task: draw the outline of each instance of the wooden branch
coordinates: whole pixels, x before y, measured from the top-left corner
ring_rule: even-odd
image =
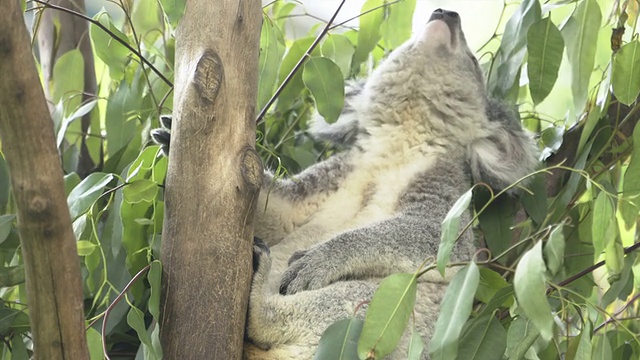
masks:
[[[44,89],[50,110],[53,114],[53,96],[48,85],[55,81],[64,81],[64,79],[54,79],[53,70],[58,59],[67,52],[77,48],[81,51],[84,62],[84,86],[82,96],[82,104],[97,97],[97,86],[93,53],[90,41],[88,22],[73,13],[85,14],[85,5],[84,0],[52,0],[45,6],[54,6],[71,9],[72,13],[50,9],[46,9],[41,12],[37,35],[41,69],[44,82]],[[96,166],[102,166],[102,158],[99,164],[94,164],[89,152],[86,141],[91,119],[91,112],[82,116],[81,123],[82,136],[80,146],[80,152],[76,171],[81,178],[87,177]],[[55,27],[55,23],[59,24],[58,32]],[[99,131],[94,129],[95,134]]]
[[[162,245],[163,279],[161,299],[161,340],[165,359],[241,359],[244,327],[252,269],[253,220],[255,205],[262,180],[262,164],[255,150],[255,116],[260,34],[262,14],[260,0],[231,0],[219,1],[193,0],[187,2],[185,13],[176,32],[175,83],[173,121],[170,157],[165,189],[165,215]]]
[[[2,148],[10,169],[13,193],[18,213],[18,224],[25,269],[27,294],[35,354],[36,359],[88,359],[88,351],[85,337],[80,268],[71,222],[64,191],[62,170],[56,146],[53,126],[30,48],[30,40],[18,1],[6,1],[0,15],[0,105],[0,137]]]

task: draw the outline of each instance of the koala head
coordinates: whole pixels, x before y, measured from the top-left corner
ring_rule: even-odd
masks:
[[[424,29],[392,53],[372,74],[363,92],[367,106],[363,111],[362,120],[366,128],[401,124],[423,134],[422,140],[448,147],[468,144],[478,137],[488,136],[485,130],[488,121],[485,113],[487,101],[484,79],[476,59],[467,45],[462,29],[459,15],[455,12],[438,9],[434,11]]]

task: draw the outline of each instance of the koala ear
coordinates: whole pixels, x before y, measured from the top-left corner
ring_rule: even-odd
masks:
[[[535,170],[538,163],[538,150],[530,134],[522,128],[517,112],[497,100],[489,100],[486,113],[493,128],[492,134],[487,137],[481,138],[473,142],[468,149],[468,153],[472,175],[475,182],[484,182],[497,190],[502,190]],[[509,192],[513,194],[514,190]]]

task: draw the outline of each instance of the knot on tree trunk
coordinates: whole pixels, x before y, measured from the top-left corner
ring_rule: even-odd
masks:
[[[263,179],[263,168],[262,163],[259,156],[253,148],[247,147],[242,151],[241,168],[242,176],[245,183],[252,191],[257,191],[261,187]]]
[[[194,80],[194,85],[200,97],[209,103],[213,102],[217,96],[224,77],[224,71],[221,59],[214,50],[208,49],[203,54],[198,62],[195,73]]]

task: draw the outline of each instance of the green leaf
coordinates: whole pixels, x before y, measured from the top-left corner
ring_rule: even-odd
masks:
[[[295,66],[308,50],[315,39],[311,37],[298,39],[292,43],[280,65],[278,86],[280,86],[294,68]],[[300,68],[293,76],[282,93],[278,98],[277,109],[284,111],[288,110],[295,100],[300,99],[300,94],[304,88],[304,84],[302,80],[302,68]],[[320,53],[317,47],[311,54],[311,56],[316,56]]]
[[[18,336],[14,335],[11,340],[11,355],[10,360],[28,360],[29,356],[22,336]]]
[[[618,52],[614,55],[612,77],[611,83],[613,88],[613,91],[619,101],[624,104],[631,105],[635,102],[640,92],[640,59],[640,41],[637,39],[622,46]]]
[[[545,273],[546,268],[542,256],[542,242],[538,242],[537,244],[523,255],[517,266],[514,279],[514,287],[519,306],[538,329],[543,339],[550,340],[553,335],[553,319],[550,306],[546,298]]]
[[[357,349],[357,343],[363,327],[363,321],[355,318],[349,318],[340,320],[331,325],[325,330],[320,339],[318,347],[313,360],[359,360]]]
[[[82,94],[84,90],[84,60],[81,52],[77,49],[73,49],[62,55],[55,63],[53,73],[53,102],[57,103],[63,100],[64,104],[65,115],[69,115],[74,111],[79,108],[82,100]]]
[[[318,57],[313,57],[305,63],[302,78],[305,85],[310,91],[315,100],[316,106],[319,114],[323,116],[328,123],[334,123],[338,118],[342,110],[344,103],[344,82],[342,74],[339,67],[332,61],[326,58]]]
[[[513,304],[514,300],[514,290],[512,285],[499,289],[487,304],[478,316],[483,316],[488,314],[492,314],[495,310],[501,307],[509,307]]]
[[[112,181],[114,175],[97,172],[89,175],[72,190],[67,199],[72,221],[82,214],[86,213],[93,204],[102,194],[107,184]]]
[[[81,181],[81,180],[78,174],[74,172],[73,172],[64,176],[64,182],[65,194],[68,196],[71,192]]]
[[[489,303],[499,290],[509,286],[505,279],[502,278],[499,274],[494,271],[487,268],[480,268],[480,279],[478,288],[475,297],[479,300],[485,303]]]
[[[125,67],[129,61],[129,57],[132,52],[119,42],[115,40],[108,34],[96,25],[90,24],[90,35],[96,55],[108,66],[110,77],[115,80],[120,80],[124,79]],[[103,11],[95,15],[94,19],[114,33],[120,39],[124,41],[129,44],[127,36],[118,29],[113,23],[108,13]]]
[[[619,210],[626,228],[629,229],[634,225],[635,225],[640,211],[640,125],[636,124],[633,133],[633,142],[634,146],[630,149],[632,151],[628,166],[624,173],[623,190],[623,199],[625,200],[619,202]]]
[[[515,202],[511,197],[505,196],[492,199],[493,201],[483,212],[479,213],[478,220],[485,240],[489,249],[494,257],[502,253],[508,249],[512,240],[512,230],[514,215],[516,213]],[[490,200],[488,191],[477,191],[478,196],[474,201],[475,205],[478,212],[484,204]],[[504,257],[498,260],[503,264],[506,260]]]
[[[388,276],[381,282],[369,305],[357,349],[360,358],[367,358],[370,354],[375,354],[375,358],[382,358],[392,352],[396,347],[406,327],[415,302],[417,282],[415,274],[399,273]]]
[[[601,111],[599,107],[593,107],[589,109],[589,111],[585,123],[584,127],[581,133],[578,148],[578,152],[576,153],[581,153],[586,143],[599,121],[601,117]]]
[[[8,204],[10,196],[10,176],[9,169],[4,156],[0,152],[0,212],[4,212]]]
[[[322,44],[321,48],[321,52],[323,56],[333,61],[340,69],[344,78],[347,78],[351,71],[351,63],[353,55],[355,52],[355,48],[346,36],[339,34],[329,34]]]
[[[158,359],[159,358],[155,351],[155,348],[153,347],[152,340],[149,334],[146,329],[144,318],[144,313],[137,308],[132,306],[130,310],[127,315],[127,322],[136,332],[140,340],[147,348],[151,353],[154,359]]]
[[[98,246],[98,245],[86,240],[80,240],[82,241],[77,241],[77,247],[78,255],[81,256],[87,256],[91,254]]]
[[[417,331],[414,326],[412,329],[411,337],[407,352],[407,360],[418,360],[422,359],[422,355],[424,348],[424,342],[421,335]]]
[[[572,91],[575,110],[579,112],[584,108],[586,103],[589,89],[589,81],[594,67],[598,33],[601,25],[602,18],[599,5],[595,0],[584,0],[579,3],[575,12],[567,22],[562,31],[563,36],[566,44],[568,59],[571,65],[572,71]]]
[[[534,343],[539,336],[539,333],[537,329],[530,320],[523,316],[518,316],[510,325],[507,334],[507,346],[506,355],[509,360],[520,360],[525,358],[525,354]]]
[[[496,317],[492,315],[474,319],[467,330],[462,337],[460,343],[456,360],[474,360],[497,359],[501,359],[505,351],[506,347],[507,333]]]
[[[570,340],[566,355],[566,360],[591,360],[592,358],[591,354],[592,348],[591,343],[592,327],[591,323],[588,319],[583,326],[582,332],[578,336],[574,337]]]
[[[429,351],[432,360],[444,360],[455,359],[457,354],[460,335],[464,325],[471,313],[474,295],[478,287],[480,276],[478,268],[476,264],[472,262],[457,273],[453,278],[447,289],[441,304],[440,314],[435,326],[434,334],[429,345]]]
[[[147,179],[139,179],[131,182],[124,187],[123,192],[124,200],[129,203],[137,203],[143,201],[149,202],[153,201],[156,197],[158,193],[158,185],[154,181]]]
[[[616,227],[616,221],[614,215],[614,206],[612,201],[605,192],[600,192],[595,200],[593,208],[592,235],[594,250],[594,261],[597,261],[600,255],[610,241],[614,241],[617,234]]]
[[[600,335],[596,334],[593,338],[592,345],[593,343],[592,356],[592,360],[613,360],[612,355],[612,350],[611,345],[606,335]]]
[[[0,218],[0,243],[4,242],[8,237],[11,231],[14,219],[16,218],[16,214],[9,214],[5,215],[1,215]]]
[[[540,174],[533,177],[527,187],[532,193],[524,192],[521,197],[521,203],[527,213],[536,224],[542,224],[546,218],[548,210],[548,206],[545,185],[545,177]]]
[[[386,10],[389,15],[383,22],[380,29],[381,36],[386,49],[392,50],[398,47],[410,38],[412,33],[412,24],[413,16],[416,4],[416,0],[403,0],[401,1],[388,3]]]
[[[118,87],[114,94],[111,95],[107,105],[105,117],[106,135],[107,144],[106,148],[108,157],[115,156],[119,150],[128,147],[139,134],[136,124],[136,117],[143,106],[142,100],[143,86],[137,77],[130,85],[125,81],[120,82]],[[137,155],[140,149],[136,148],[135,153]]]
[[[497,70],[495,76],[492,76],[489,84],[493,95],[499,98],[504,98],[512,88],[518,75],[523,61],[526,54],[526,47],[527,35],[530,26],[540,20],[541,14],[540,3],[536,0],[524,0],[516,10],[505,26],[505,29],[495,63]]]
[[[259,75],[259,79],[257,109],[260,110],[263,108],[274,93],[276,83],[278,79],[278,72],[285,50],[284,39],[279,29],[265,13],[263,19],[260,42]]]
[[[89,351],[90,357],[91,360],[103,360],[104,358],[102,347],[102,339],[101,334],[97,330],[92,327],[92,328],[87,329],[86,334]]]
[[[148,303],[149,311],[157,322],[160,320],[160,302],[161,284],[162,266],[159,260],[155,260],[151,262],[149,272],[147,276],[150,285],[150,289],[151,293]]]
[[[608,275],[607,279],[610,285],[620,280],[623,269],[624,263],[624,249],[618,236],[616,236],[613,238],[608,240],[607,244],[605,248],[605,263]]]
[[[158,1],[140,1],[132,3],[133,7],[131,14],[131,20],[136,31],[136,32],[143,42],[145,44],[151,48],[154,44],[154,43],[162,33],[163,29],[163,25],[160,20],[160,9]]]
[[[549,270],[550,274],[554,275],[560,271],[562,267],[564,259],[565,242],[562,225],[557,225],[559,226],[555,226],[549,235],[549,238],[544,248],[544,254],[546,259],[546,263]]]
[[[367,0],[363,5],[361,9],[361,14],[367,11],[373,10],[359,17],[360,22],[359,26],[357,46],[353,58],[352,66],[355,70],[365,61],[376,46],[381,37],[380,31],[382,22],[384,19],[384,8],[380,6],[384,5],[384,0]]]
[[[544,100],[551,91],[557,78],[564,48],[564,41],[560,32],[550,18],[551,17],[547,17],[531,25],[528,31],[527,38],[527,45],[528,59],[527,66],[530,92],[534,103],[538,104]]]
[[[160,0],[161,5],[164,13],[169,22],[174,28],[177,27],[179,21],[182,17],[184,12],[186,1],[182,0]]]
[[[56,142],[57,147],[60,148],[65,138],[65,134],[69,126],[73,121],[82,117],[91,111],[97,104],[97,100],[91,100],[79,107],[69,115],[63,119],[60,128],[58,130]],[[72,108],[67,108],[67,110],[72,110],[76,108],[74,107]],[[81,98],[80,96],[76,98]]]
[[[452,249],[458,236],[460,225],[461,216],[468,210],[472,195],[472,189],[470,189],[460,197],[449,211],[442,223],[441,240],[437,255],[437,267],[440,273],[444,276],[445,268],[449,260]]]

